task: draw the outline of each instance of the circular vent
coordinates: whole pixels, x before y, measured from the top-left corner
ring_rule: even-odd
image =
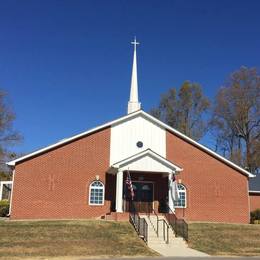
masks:
[[[136,145],[137,145],[138,148],[142,148],[143,146],[143,142],[139,141],[138,141]]]

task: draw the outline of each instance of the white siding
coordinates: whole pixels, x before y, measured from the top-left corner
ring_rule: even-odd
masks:
[[[165,129],[152,122],[147,118],[140,114],[135,117],[127,119],[127,120],[113,126],[112,125],[111,132],[110,159],[110,165],[111,165],[138,153],[149,148],[161,156],[166,157],[166,133]],[[143,148],[138,148],[136,144],[139,141],[143,142]]]

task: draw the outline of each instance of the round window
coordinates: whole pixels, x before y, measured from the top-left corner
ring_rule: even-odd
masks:
[[[137,145],[138,148],[142,148],[143,146],[143,142],[139,141],[138,141],[136,145]]]

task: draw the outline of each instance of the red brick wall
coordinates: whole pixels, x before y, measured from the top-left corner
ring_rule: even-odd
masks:
[[[260,194],[250,194],[250,211],[254,211],[256,209],[260,209]]]
[[[88,205],[89,184],[94,180],[96,175],[99,175],[101,182],[114,184],[114,178],[105,174],[109,166],[110,136],[110,128],[105,129],[48,152],[29,160],[19,163],[16,167],[15,172],[11,216],[12,219],[29,219],[42,218],[47,219],[86,218],[97,217],[110,211],[110,201],[113,196],[114,190],[111,186],[106,185],[105,206],[92,206]]]
[[[207,221],[218,222],[241,223],[249,223],[249,206],[248,183],[247,177],[198,148],[167,131],[167,159],[180,166],[184,169],[178,177],[187,188],[187,209],[176,209],[177,215],[191,221]]]

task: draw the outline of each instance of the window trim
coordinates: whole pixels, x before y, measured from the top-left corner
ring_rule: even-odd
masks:
[[[91,182],[89,186],[89,195],[88,204],[91,206],[104,206],[105,202],[104,204],[105,200],[105,186],[103,182],[99,180],[95,180]],[[103,189],[102,203],[101,204],[95,203],[91,203],[90,199],[91,197],[91,189],[92,189],[91,187],[93,183],[96,183],[94,182],[98,182],[102,184],[102,188],[100,187],[93,187],[93,189]]]
[[[13,186],[13,181],[0,181],[0,201],[4,199],[2,199],[3,193],[3,186],[5,185],[9,185],[10,183],[12,187],[11,188],[10,197],[9,201],[11,201]]]
[[[185,206],[175,206],[174,204],[174,208],[183,208],[181,209],[187,208],[187,190],[185,185],[181,183],[176,184],[179,185],[180,185],[185,189],[183,190],[179,190],[179,192],[181,192],[185,194]]]

